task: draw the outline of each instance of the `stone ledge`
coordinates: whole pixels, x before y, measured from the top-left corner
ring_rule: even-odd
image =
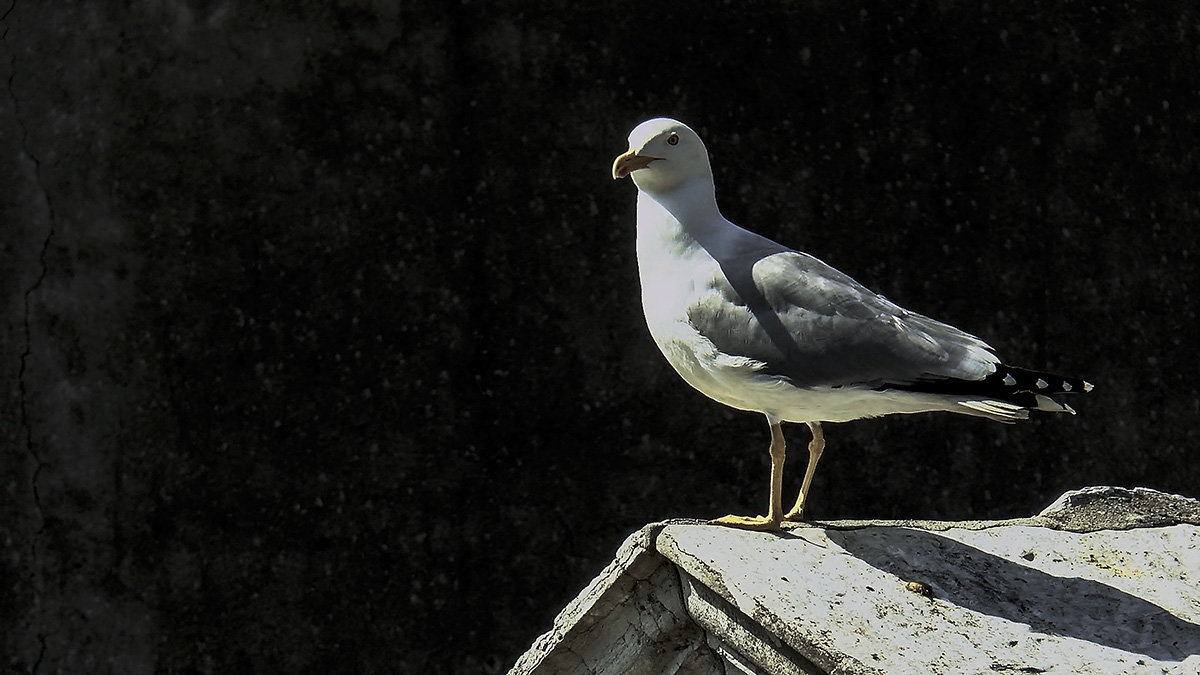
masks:
[[[835,521],[794,525],[775,533],[744,532],[683,519],[648,525],[626,539],[612,563],[559,614],[552,627],[518,661],[511,673],[821,673],[1036,672],[1047,673],[1200,673],[1200,501],[1144,489],[1100,487],[1068,492],[1035,517],[1002,521]]]

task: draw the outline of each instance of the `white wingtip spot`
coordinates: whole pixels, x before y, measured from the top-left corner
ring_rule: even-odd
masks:
[[[1090,392],[1095,387],[1091,384],[1093,383],[1087,382],[1086,381],[1082,384],[1084,384],[1084,392]]]
[[[1002,382],[1007,386],[1014,386],[1018,381],[1010,374],[1006,374]]]
[[[1071,414],[1075,414],[1075,412],[1070,406],[1054,400],[1047,396],[1038,394],[1040,395],[1034,395],[1037,403],[1037,409],[1046,412],[1065,412]]]
[[[1062,384],[1062,390],[1065,392],[1071,392],[1073,389],[1072,385],[1064,380]]]
[[[1043,378],[1038,378],[1035,384],[1038,389],[1046,389],[1049,385]]]

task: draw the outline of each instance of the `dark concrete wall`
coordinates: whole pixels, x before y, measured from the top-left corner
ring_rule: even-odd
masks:
[[[892,13],[853,3],[646,3],[221,2],[16,3],[0,11],[0,261],[4,274],[0,632],[6,669],[45,672],[493,672],[506,667],[634,528],[651,519],[758,511],[765,499],[767,426],[753,415],[729,411],[686,388],[659,357],[641,321],[633,246],[633,185],[610,181],[609,165],[637,121],[668,113],[698,128],[712,151],[723,210],[734,221],[817,255],[902,304],[988,338],[1010,362],[1089,377],[1098,389],[1073,401],[1081,414],[1010,426],[932,415],[834,425],[810,506],[813,517],[1001,517],[1033,513],[1065,489],[1106,482],[1197,494],[1197,258],[1200,18],[1192,3],[1039,3],[1035,9],[911,2]]]

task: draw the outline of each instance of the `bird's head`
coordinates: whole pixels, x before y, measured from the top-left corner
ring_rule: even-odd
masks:
[[[697,177],[712,182],[712,174],[707,151],[699,136],[690,128],[681,122],[667,118],[657,118],[643,122],[633,129],[629,137],[629,150],[614,160],[612,172],[614,180],[631,176],[639,189],[650,194],[663,194]]]

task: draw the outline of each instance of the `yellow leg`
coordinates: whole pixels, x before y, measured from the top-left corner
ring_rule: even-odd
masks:
[[[791,522],[802,521],[806,500],[810,490],[811,481],[818,462],[823,452],[825,443],[821,425],[817,422],[808,422],[813,438],[809,445],[809,460],[802,486],[794,507],[785,515],[784,519]]]
[[[751,517],[730,515],[711,521],[714,524],[759,531],[779,529],[782,519],[782,478],[786,452],[781,423],[768,417],[772,438],[769,450],[771,459],[771,471],[770,498],[767,516],[755,516]]]

